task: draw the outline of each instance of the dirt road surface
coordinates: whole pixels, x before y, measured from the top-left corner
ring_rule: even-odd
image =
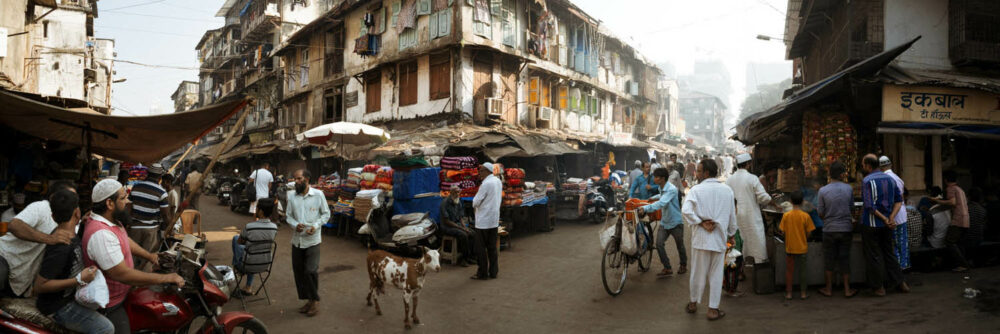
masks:
[[[604,291],[600,275],[601,253],[598,247],[598,226],[581,223],[560,223],[553,232],[514,236],[512,249],[500,251],[500,272],[498,280],[476,281],[468,279],[476,270],[442,263],[442,271],[429,273],[419,300],[418,314],[423,323],[408,331],[414,333],[635,333],[668,332],[706,333],[711,332],[782,333],[865,333],[940,332],[983,333],[1000,331],[1000,267],[981,268],[962,275],[945,272],[907,275],[914,290],[908,294],[892,293],[883,299],[864,292],[851,299],[840,297],[826,298],[812,290],[810,299],[785,301],[782,294],[758,295],[748,293],[740,298],[723,298],[721,308],[729,314],[722,321],[710,322],[705,319],[706,305],[701,305],[696,315],[688,315],[683,309],[688,300],[688,274],[658,279],[654,272],[638,273],[633,265],[623,295],[611,297]],[[369,284],[365,264],[367,251],[357,239],[323,235],[320,270],[320,315],[310,319],[296,311],[304,303],[297,299],[290,262],[290,228],[281,226],[277,239],[278,249],[271,279],[268,283],[272,304],[261,301],[250,303],[248,309],[266,324],[271,333],[404,333],[401,291],[390,288],[380,300],[384,315],[378,316],[365,302]],[[231,264],[231,237],[250,220],[249,216],[234,214],[210,196],[203,196],[201,206],[206,229],[210,238],[208,260],[214,264]],[[961,296],[966,287],[979,288],[984,294],[973,300]],[[240,300],[233,299],[225,310],[241,310]],[[676,261],[673,245],[668,245],[669,255]],[[741,289],[749,291],[749,282],[742,282]],[[654,255],[654,271],[661,269]]]

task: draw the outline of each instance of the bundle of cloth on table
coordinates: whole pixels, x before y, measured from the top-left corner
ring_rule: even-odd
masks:
[[[521,198],[522,202],[521,206],[529,206],[547,204],[548,199],[547,192],[547,187],[550,183],[539,181],[534,182],[524,182],[524,190]]]
[[[524,181],[525,173],[523,169],[517,168],[507,168],[503,170],[504,197],[501,205],[506,207],[515,206],[521,206],[523,203],[523,194],[526,190]]]
[[[348,170],[348,175],[341,187],[339,193],[339,198],[338,202],[334,207],[333,213],[344,215],[353,216],[353,202],[360,187],[362,168],[352,168]]]
[[[474,157],[445,157],[440,160],[442,168],[438,175],[439,181],[439,188],[442,197],[447,197],[453,185],[457,185],[461,192],[460,197],[474,197],[478,189],[480,182],[478,178],[478,160]]]
[[[568,192],[585,193],[587,190],[587,182],[585,179],[575,178],[569,178],[562,184],[561,188],[563,192]]]
[[[380,208],[385,203],[384,192],[380,189],[371,189],[369,190],[362,190],[356,193],[355,199],[352,204],[354,211],[354,216],[356,220],[366,223],[368,222],[374,209]]]
[[[391,167],[384,166],[379,168],[376,172],[375,181],[375,188],[387,192],[386,196],[392,197],[393,183],[393,175],[394,173]]]
[[[322,191],[328,200],[336,200],[339,196],[339,192],[341,188],[341,180],[339,174],[335,172],[335,173],[328,175],[321,175],[319,176],[317,184],[311,186]]]

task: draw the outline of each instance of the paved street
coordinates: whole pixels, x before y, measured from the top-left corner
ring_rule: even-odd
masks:
[[[500,278],[489,281],[473,281],[468,278],[475,270],[444,264],[440,273],[429,273],[424,291],[420,294],[418,314],[424,325],[414,326],[413,333],[542,333],[587,332],[646,333],[656,331],[706,332],[739,328],[751,333],[770,332],[808,332],[829,333],[852,332],[952,332],[983,333],[1000,329],[999,268],[978,269],[966,275],[948,273],[912,274],[913,292],[907,295],[893,294],[883,299],[862,294],[852,299],[826,298],[813,291],[810,300],[784,302],[782,294],[760,295],[749,294],[739,299],[724,298],[721,306],[729,315],[720,322],[707,322],[703,306],[695,317],[683,312],[688,293],[688,275],[657,279],[653,272],[637,274],[633,268],[623,294],[613,298],[605,294],[600,277],[600,253],[597,247],[598,226],[586,224],[559,224],[553,232],[514,237],[512,249],[500,252]],[[403,308],[400,291],[389,288],[381,300],[383,316],[375,315],[374,309],[364,306],[369,283],[364,263],[367,250],[352,239],[324,235],[320,276],[321,314],[313,319],[296,312],[301,303],[296,297],[290,264],[289,229],[283,226],[278,236],[279,248],[269,287],[274,304],[269,306],[263,301],[250,304],[249,309],[267,325],[272,333],[308,333],[316,331],[346,333],[403,333]],[[201,199],[206,230],[210,232],[209,261],[214,264],[228,264],[231,258],[230,245],[231,232],[249,220],[249,216],[235,215],[208,196]],[[971,286],[979,287],[986,295],[973,300],[962,298],[963,289]],[[239,300],[233,300],[226,307],[230,310],[240,309]],[[654,270],[660,268],[654,255]]]

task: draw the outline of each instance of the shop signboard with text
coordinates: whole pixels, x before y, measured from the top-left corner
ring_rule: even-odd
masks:
[[[610,132],[608,135],[607,143],[613,146],[627,146],[632,144],[632,137],[633,137],[631,133],[623,132]]]
[[[924,86],[903,86],[886,84],[883,89],[882,121],[889,122],[903,122],[926,123],[984,125],[1000,125],[1000,95],[973,89]]]

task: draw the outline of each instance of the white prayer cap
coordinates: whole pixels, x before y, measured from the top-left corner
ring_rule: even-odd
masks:
[[[101,202],[107,199],[119,191],[123,187],[121,183],[115,180],[107,178],[98,182],[94,187],[92,193],[92,202],[97,203]]]
[[[751,155],[748,153],[743,153],[736,156],[736,160],[737,164],[742,164],[751,160],[752,160]]]
[[[886,156],[881,156],[879,159],[879,166],[881,167],[888,166],[892,164],[890,159]]]
[[[494,168],[493,164],[489,162],[484,162],[481,166],[487,169],[491,172],[493,172]]]

